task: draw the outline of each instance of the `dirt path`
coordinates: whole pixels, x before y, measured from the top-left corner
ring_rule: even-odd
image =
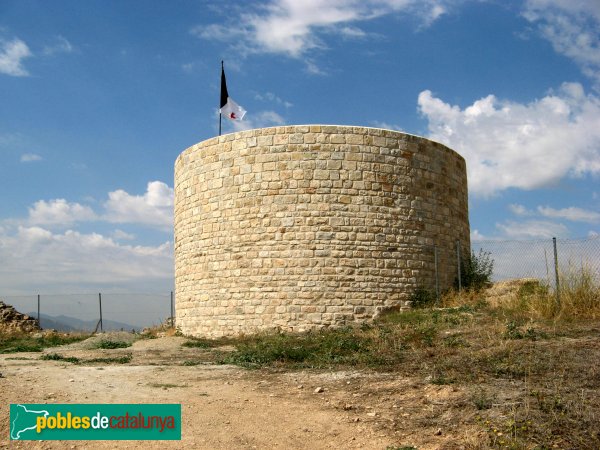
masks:
[[[255,448],[259,449],[278,448],[316,449],[339,448],[364,448],[383,449],[394,443],[394,438],[384,429],[377,429],[377,415],[349,404],[339,405],[338,387],[345,388],[360,379],[354,374],[269,373],[262,371],[249,371],[230,366],[201,365],[191,366],[180,365],[181,361],[201,355],[202,350],[181,347],[182,338],[167,337],[158,339],[137,341],[131,348],[111,350],[86,350],[77,345],[46,350],[66,356],[84,358],[133,354],[132,362],[125,365],[76,365],[59,361],[40,361],[39,354],[27,353],[0,355],[0,437],[0,447],[8,447],[8,409],[10,403],[182,403],[182,440],[178,442],[79,442],[11,442],[10,448],[38,448],[42,449],[75,448],[191,448],[208,449]],[[315,393],[315,387],[324,387],[324,392]]]

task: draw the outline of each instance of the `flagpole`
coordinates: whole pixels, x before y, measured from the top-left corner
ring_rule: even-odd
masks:
[[[220,105],[219,114],[219,136],[221,136],[222,124],[222,116],[221,109],[222,105]],[[222,68],[221,73],[221,84],[222,82],[222,78],[224,70],[224,62],[222,59],[221,64]],[[221,87],[221,92],[222,90],[222,85]]]

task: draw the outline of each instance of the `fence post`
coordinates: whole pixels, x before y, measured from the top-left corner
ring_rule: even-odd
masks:
[[[102,308],[101,293],[99,293],[99,304],[100,322],[100,331],[103,332],[103,327],[102,312]]]
[[[174,302],[173,291],[171,291],[170,294],[170,309],[171,327],[174,328],[175,328],[174,316]]]
[[[439,303],[440,294],[439,281],[438,260],[438,250],[437,246],[434,246],[434,263],[435,271],[436,303],[436,307]]]
[[[561,301],[560,296],[559,271],[558,260],[557,245],[557,241],[556,237],[553,237],[554,260],[555,266],[555,275],[556,297],[556,305],[559,309]]]
[[[457,275],[458,283],[458,291],[461,292],[462,288],[462,284],[461,275],[462,277],[461,270],[461,255],[460,240],[457,239],[456,243],[457,261],[457,271],[458,277]]]
[[[41,325],[40,308],[40,294],[38,294],[37,297],[37,314],[38,324],[41,330],[42,327]]]

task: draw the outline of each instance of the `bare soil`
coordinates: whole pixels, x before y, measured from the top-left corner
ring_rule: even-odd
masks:
[[[186,338],[167,336],[156,339],[137,340],[131,347],[107,350],[91,348],[89,341],[47,349],[44,353],[58,353],[65,357],[76,357],[82,360],[133,355],[129,364],[84,363],[73,364],[62,361],[41,360],[39,353],[0,354],[0,448],[64,449],[126,448],[262,449],[281,448],[310,449],[351,448],[381,449],[414,446],[420,449],[459,449],[479,441],[483,428],[474,425],[472,407],[461,413],[461,405],[466,404],[468,394],[461,387],[434,385],[423,379],[365,371],[295,371],[247,370],[236,367],[209,363],[192,366],[182,365],[186,361],[200,361],[209,350],[181,347]],[[10,403],[180,403],[182,407],[182,440],[177,442],[161,441],[108,441],[104,442],[82,441],[9,442],[9,407]]]
[[[183,346],[188,338],[165,335],[152,339],[121,332],[99,335],[77,342],[36,352],[0,354],[0,448],[64,449],[163,448],[224,449],[327,449],[331,448],[404,450],[415,449],[465,450],[484,449],[598,449],[600,441],[600,327],[596,320],[545,327],[530,322],[519,326],[487,313],[463,312],[461,317],[449,312],[423,311],[405,317],[414,321],[406,329],[376,328],[364,333],[398,333],[394,339],[374,342],[395,348],[402,344],[402,359],[385,366],[389,373],[367,369],[293,369],[291,364],[270,364],[268,369],[244,369],[236,366],[216,364],[235,348],[231,345],[209,348]],[[13,403],[177,403],[182,405],[182,441],[9,441],[9,405]],[[103,340],[132,343],[131,347],[106,349],[98,348]],[[57,353],[63,360],[47,360],[40,357]],[[418,322],[436,317],[436,321]]]

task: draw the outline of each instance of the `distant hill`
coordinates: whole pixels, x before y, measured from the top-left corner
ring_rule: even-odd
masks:
[[[94,331],[96,327],[98,320],[91,320],[87,321],[63,315],[53,316],[42,314],[40,316],[40,324],[42,329],[55,329],[59,331]],[[134,329],[139,331],[140,327],[111,320],[103,319],[103,331],[117,331],[122,329],[125,331],[130,331]],[[32,317],[37,317],[37,313],[31,312],[27,314]]]

